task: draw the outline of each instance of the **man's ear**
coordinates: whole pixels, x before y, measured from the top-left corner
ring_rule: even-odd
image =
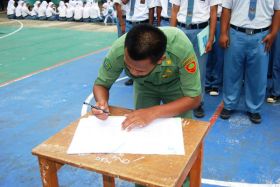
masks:
[[[165,54],[158,60],[157,64],[162,64],[163,61],[166,60],[166,55]]]

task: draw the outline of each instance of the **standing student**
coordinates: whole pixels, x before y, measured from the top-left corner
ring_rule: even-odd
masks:
[[[223,74],[224,54],[224,50],[219,44],[218,40],[220,36],[220,23],[221,17],[222,7],[220,4],[218,7],[217,19],[217,23],[215,35],[216,41],[213,45],[213,49],[209,52],[206,67],[206,74],[205,87],[205,91],[210,94],[209,95],[213,96],[217,96],[219,95],[219,91],[223,84]]]
[[[7,8],[7,17],[10,19],[14,19],[16,17],[15,14],[15,8],[16,10],[14,3],[15,5],[15,1],[13,0],[9,0]]]
[[[203,99],[206,73],[205,72],[208,53],[212,48],[216,28],[217,12],[217,8],[221,1],[222,0],[172,0],[173,7],[172,10],[171,25],[176,26],[184,31],[185,33],[191,41],[194,46],[195,51],[198,59],[200,70],[202,90],[202,102],[200,106],[194,110],[194,114],[197,118],[201,118],[205,116],[203,106]],[[197,34],[201,32],[204,28],[208,26],[210,27],[209,32],[209,38],[207,42],[206,47],[205,53],[201,56],[199,52],[198,40],[197,39]]]
[[[220,117],[223,119],[229,119],[234,111],[237,107],[242,89],[243,81],[244,79],[245,99],[245,110],[251,121],[256,124],[261,122],[261,107],[265,98],[266,89],[269,54],[268,52],[270,49],[278,31],[280,15],[280,0],[274,0],[265,1],[259,0],[224,0],[223,5],[220,42],[221,46],[225,48],[224,78],[223,95],[224,108],[221,113]]]
[[[168,26],[170,25],[170,21],[172,10],[172,2],[171,4],[170,0],[154,0],[152,1],[157,1],[156,8],[156,12],[158,24],[158,26]]]
[[[280,32],[279,30],[276,38],[272,47],[271,55],[272,71],[272,84],[270,89],[269,87],[269,95],[267,99],[267,102],[272,104],[280,101]]]
[[[59,4],[58,10],[57,8],[59,14],[59,18],[57,18],[61,21],[66,21],[66,9],[67,9],[65,5],[64,1],[60,1]]]
[[[126,31],[125,32],[126,22],[126,8],[122,1],[120,0],[115,0],[113,1],[114,5],[117,15],[117,27],[118,37],[122,36]]]

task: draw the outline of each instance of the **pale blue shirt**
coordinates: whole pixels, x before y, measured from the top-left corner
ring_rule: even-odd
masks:
[[[258,0],[257,2],[256,11],[256,15],[254,19],[252,20],[249,19],[248,15],[250,0],[223,0],[222,6],[228,9],[231,9],[231,17],[230,24],[232,24],[239,27],[255,29],[265,28],[271,25],[272,19],[273,13],[274,15],[274,10],[280,10],[280,0]]]

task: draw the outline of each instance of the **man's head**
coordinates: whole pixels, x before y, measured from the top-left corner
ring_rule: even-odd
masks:
[[[153,70],[157,64],[161,64],[161,63],[164,58],[164,54],[166,49],[167,39],[164,33],[159,29],[151,25],[145,24],[141,24],[132,28],[128,33],[125,40],[125,49],[124,58],[125,64],[128,69],[133,76],[138,77],[145,76],[149,74]]]

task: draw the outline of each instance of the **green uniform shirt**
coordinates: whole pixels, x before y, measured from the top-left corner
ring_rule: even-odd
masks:
[[[147,97],[137,99],[137,93],[147,91],[146,96],[159,97],[166,98],[166,103],[184,96],[193,97],[199,96],[201,93],[201,87],[199,69],[196,56],[192,45],[188,38],[181,30],[174,27],[166,27],[160,28],[167,37],[166,59],[162,64],[157,65],[149,75],[139,78],[134,78],[136,102],[136,108],[143,108],[157,104],[145,101]],[[114,42],[111,49],[106,57],[102,66],[100,67],[98,76],[95,82],[96,85],[101,85],[109,89],[119,76],[124,69],[129,77],[130,75],[124,64],[124,43],[126,35],[124,35]],[[153,96],[150,91],[158,92]],[[172,95],[171,95],[166,92],[172,92]],[[137,102],[143,103],[145,104],[137,104]],[[187,117],[191,117],[189,113]]]

